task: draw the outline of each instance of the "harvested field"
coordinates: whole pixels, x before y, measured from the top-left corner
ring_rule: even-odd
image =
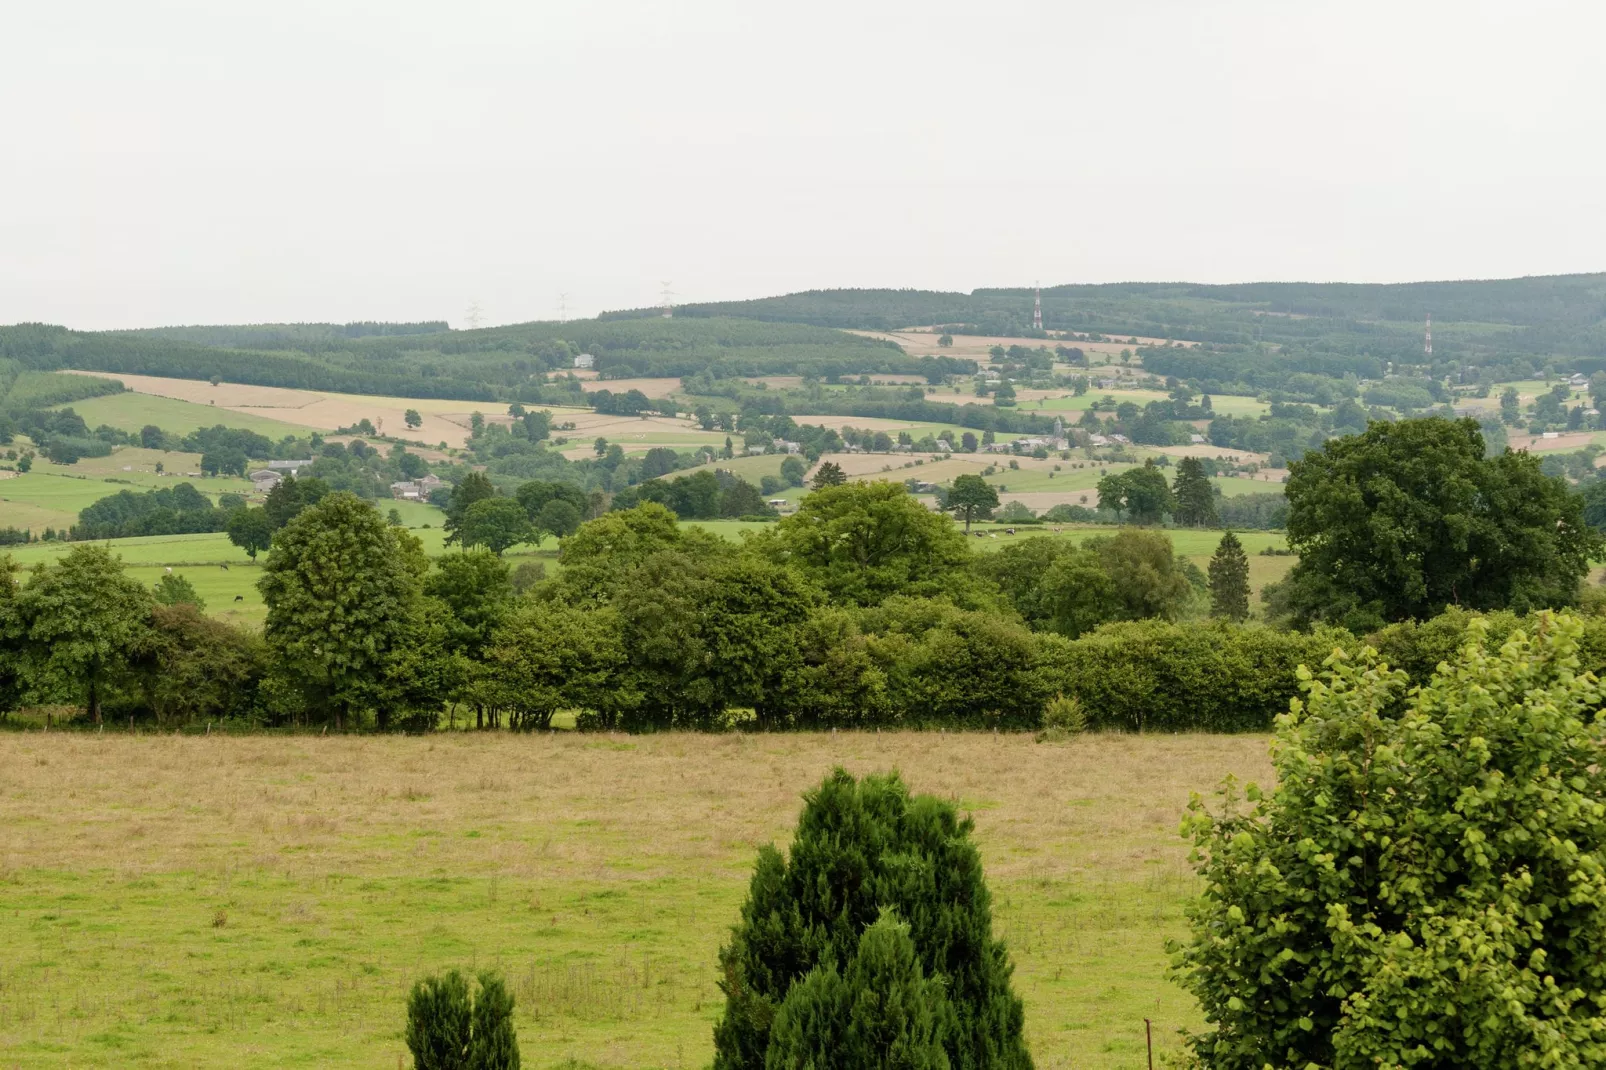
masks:
[[[121,381],[129,390],[267,418],[278,422],[327,432],[368,419],[384,434],[433,444],[444,440],[450,446],[461,446],[467,441],[471,414],[480,410],[489,422],[509,422],[504,405],[493,402],[473,402],[444,399],[395,398],[258,386],[225,382],[213,387],[208,381],[121,374],[109,377]],[[407,409],[417,410],[423,420],[419,429],[409,429],[403,420]],[[558,408],[553,414],[588,412]]]
[[[717,952],[744,898],[757,844],[788,841],[803,792],[839,763],[856,773],[898,768],[913,789],[953,798],[973,817],[995,904],[995,929],[1008,940],[1035,1061],[1045,1070],[1142,1066],[1144,1017],[1153,1019],[1159,1054],[1176,1053],[1175,1029],[1199,1024],[1192,1002],[1165,978],[1164,939],[1182,934],[1181,904],[1196,886],[1176,824],[1191,791],[1207,791],[1228,773],[1265,783],[1270,775],[1264,737],[1099,735],[1040,745],[1028,737],[957,734],[554,736],[188,738],[33,734],[0,736],[0,857],[6,889],[0,944],[9,950],[0,991],[0,1062],[22,1066],[392,1065],[406,1054],[400,1034],[407,986],[422,973],[454,966],[501,968],[518,998],[516,1020],[526,1067],[693,1067],[707,1065],[718,1013]]]

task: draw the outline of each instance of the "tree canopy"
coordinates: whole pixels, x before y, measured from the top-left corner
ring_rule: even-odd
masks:
[[[335,492],[299,514],[276,535],[258,584],[267,606],[264,638],[303,691],[310,708],[331,713],[338,728],[345,718],[382,705],[390,663],[405,649],[417,623],[421,580],[430,567],[418,541],[403,530],[391,527],[373,506],[346,492]]]
[[[1326,619],[1362,633],[1391,621],[1430,617],[1451,604],[1473,609],[1529,609],[1572,605],[1600,537],[1584,523],[1581,501],[1562,480],[1542,475],[1539,457],[1510,451],[1487,459],[1477,422],[1436,418],[1372,423],[1363,434],[1330,440],[1292,465],[1288,487],[1288,545],[1300,556],[1284,586],[1271,594],[1279,611],[1299,623]]]
[[[871,605],[893,594],[937,593],[968,564],[969,552],[962,535],[947,518],[928,509],[899,484],[881,481],[828,486],[803,499],[798,511],[753,539],[754,547],[772,559],[798,567],[834,599]]]
[[[1196,796],[1185,824],[1205,890],[1189,911],[1191,940],[1173,946],[1175,976],[1199,1001],[1210,1027],[1188,1041],[1200,1063],[1223,1070],[1259,1070],[1262,1066],[1397,1067],[1592,1066],[1606,1062],[1606,974],[1601,965],[1606,914],[1606,759],[1598,713],[1606,697],[1594,674],[1575,672],[1583,624],[1569,614],[1536,616],[1495,650],[1480,619],[1469,624],[1466,643],[1425,686],[1407,693],[1407,678],[1366,650],[1354,661],[1339,657],[1277,726],[1275,789],[1247,788],[1248,810],[1241,809],[1232,783],[1214,814]]]
[[[946,497],[946,509],[963,517],[967,533],[973,520],[990,518],[1000,502],[997,490],[979,475],[971,473],[955,477]]]

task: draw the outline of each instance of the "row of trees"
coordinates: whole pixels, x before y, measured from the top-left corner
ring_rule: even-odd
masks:
[[[1199,459],[1185,456],[1178,463],[1174,480],[1168,486],[1164,473],[1150,460],[1141,465],[1101,477],[1097,485],[1098,507],[1141,526],[1158,524],[1168,515],[1179,525],[1191,527],[1213,527],[1219,524],[1214,487],[1210,482]]]
[[[584,523],[563,541],[561,575],[518,597],[505,562],[484,546],[428,560],[411,534],[386,522],[372,505],[309,480],[285,480],[261,508],[236,511],[267,529],[247,545],[269,548],[260,585],[269,613],[261,636],[199,615],[193,604],[164,609],[100,547],[84,546],[15,587],[8,572],[5,635],[19,667],[11,699],[82,701],[97,719],[108,694],[117,712],[170,719],[234,717],[257,723],[433,727],[445,710],[473,709],[475,724],[545,727],[559,709],[581,710],[582,724],[632,729],[720,726],[747,715],[763,726],[935,724],[1034,727],[1046,702],[1072,684],[1072,639],[1106,621],[1203,612],[1207,584],[1156,532],[1125,531],[1079,549],[1039,539],[1066,552],[1044,593],[1032,590],[1027,574],[1043,566],[1027,544],[975,557],[954,525],[891,483],[828,485],[809,498],[802,510],[740,546],[679,523],[671,511],[653,502]],[[525,484],[517,498],[487,496],[468,503],[453,521],[454,538],[469,543],[478,512],[489,503],[542,516],[576,492],[562,485]],[[194,600],[172,576],[168,601]],[[1102,593],[1096,601],[1079,597],[1084,584]]]

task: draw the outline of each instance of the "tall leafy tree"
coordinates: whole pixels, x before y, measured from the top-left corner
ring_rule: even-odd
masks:
[[[542,506],[534,521],[534,528],[537,533],[543,532],[551,534],[559,538],[564,538],[576,532],[582,523],[582,510],[568,500],[555,499]]]
[[[153,606],[149,627],[134,645],[130,663],[138,689],[161,726],[226,717],[249,710],[258,684],[268,669],[265,645],[259,635],[251,630],[208,617],[193,602]]]
[[[1178,462],[1177,471],[1172,484],[1172,493],[1175,503],[1173,518],[1177,524],[1192,527],[1210,527],[1219,523],[1215,503],[1214,489],[1205,473],[1202,463],[1196,457],[1184,457]]]
[[[1188,1040],[1198,1063],[1223,1070],[1258,1070],[1262,1067],[1578,1067],[1606,1065],[1606,974],[1601,965],[1606,915],[1606,781],[1599,716],[1606,694],[1593,674],[1577,672],[1583,623],[1568,614],[1542,614],[1498,644],[1489,640],[1485,620],[1470,622],[1467,643],[1419,690],[1367,651],[1354,663],[1341,659],[1277,725],[1275,789],[1248,788],[1246,809],[1231,791],[1214,814],[1196,797],[1183,828],[1193,841],[1204,892],[1188,909],[1191,939],[1173,947],[1176,979],[1196,997],[1209,1027]]]
[[[518,606],[498,627],[484,653],[485,681],[481,690],[491,705],[510,711],[513,728],[546,729],[556,711],[573,708],[608,715],[621,706],[633,705],[619,677],[627,662],[620,615],[608,607],[585,609],[557,603],[526,603]]]
[[[297,478],[292,475],[284,478],[269,492],[263,506],[274,532],[287,524],[304,509],[315,504],[329,493],[329,488],[321,479],[314,477]]]
[[[231,543],[244,550],[254,563],[258,553],[269,548],[274,527],[271,515],[266,508],[241,508],[230,514],[227,524],[227,534]]]
[[[1101,478],[1097,484],[1098,504],[1100,508],[1115,512],[1119,518],[1123,513],[1130,522],[1141,525],[1159,524],[1164,516],[1175,511],[1176,501],[1163,473],[1149,461],[1142,465],[1117,473],[1110,473]]]
[[[482,546],[499,556],[508,548],[530,540],[534,533],[524,509],[515,499],[494,497],[477,501],[468,507],[456,529],[456,537],[465,547]]]
[[[418,540],[402,529],[391,527],[373,506],[346,492],[335,492],[300,514],[277,534],[258,584],[267,606],[264,636],[289,678],[300,683],[311,705],[332,715],[337,727],[385,698],[388,665],[404,650],[418,623],[420,584],[429,567]]]
[[[21,664],[22,650],[20,622],[14,615],[16,601],[18,568],[10,554],[0,554],[0,712],[11,711],[20,699],[23,685],[23,677]]]
[[[1362,435],[1333,439],[1293,464],[1287,488],[1289,545],[1300,557],[1275,599],[1278,606],[1298,623],[1326,619],[1362,632],[1392,621],[1433,616],[1450,604],[1478,610],[1510,608],[1520,611],[1573,604],[1600,536],[1584,523],[1581,499],[1560,479],[1542,475],[1539,458],[1522,451],[1485,458],[1483,439],[1476,421],[1435,418],[1373,423]]]
[[[453,622],[447,642],[449,649],[477,659],[496,628],[512,608],[513,595],[508,566],[501,558],[486,549],[471,549],[459,554],[447,554],[438,559],[423,583],[423,594],[438,600],[446,606]]]
[[[88,715],[98,725],[102,720],[102,698],[107,683],[126,668],[133,650],[147,629],[153,598],[141,583],[125,575],[122,562],[102,546],[82,545],[75,547],[57,564],[38,571],[11,601],[11,626],[21,649],[26,674],[37,684],[78,693],[84,699]]]
[[[837,600],[872,605],[894,594],[936,594],[949,588],[966,566],[970,554],[963,535],[949,519],[928,509],[899,484],[881,481],[826,487],[804,498],[799,510],[752,540],[754,548],[777,561],[798,567]]]
[[[958,1070],[1025,1070],[1033,1065],[1023,1038],[1023,1006],[1011,987],[1012,966],[1005,946],[992,936],[990,899],[969,820],[960,818],[953,804],[931,796],[911,796],[896,774],[856,780],[839,768],[807,796],[790,851],[784,858],[772,845],[761,849],[741,918],[720,956],[726,1009],[715,1030],[715,1070],[760,1070],[769,1066],[942,1066],[928,1048],[939,1032],[926,1016],[947,1021],[939,1041],[948,1066]],[[847,987],[861,992],[864,1003],[843,1022],[829,982],[811,983],[774,1026],[791,993],[815,968],[847,968]],[[861,1061],[808,1061],[831,1029],[851,1024],[862,1013]],[[887,910],[907,920],[918,975],[892,925],[869,935]],[[886,1064],[883,1043],[903,1043],[911,1061]],[[918,979],[940,977],[951,1014],[937,1005],[936,993]],[[901,1029],[899,1008],[913,1017]]]
[[[1249,616],[1249,561],[1240,541],[1233,532],[1228,531],[1222,537],[1208,567],[1209,588],[1211,597],[1211,616],[1241,622]]]
[[[971,473],[957,476],[948,491],[945,508],[963,517],[967,534],[970,529],[972,521],[990,519],[999,502],[998,490],[979,475]]]

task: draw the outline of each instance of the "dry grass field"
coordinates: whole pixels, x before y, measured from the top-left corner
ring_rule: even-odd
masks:
[[[1144,1017],[1154,1019],[1159,1052],[1176,1052],[1175,1029],[1199,1023],[1188,998],[1164,979],[1164,939],[1181,934],[1181,904],[1196,886],[1176,824],[1190,792],[1208,790],[1228,772],[1264,782],[1270,777],[1264,737],[1096,735],[1048,745],[1020,736],[941,734],[554,736],[450,735],[427,738],[189,737],[16,733],[0,736],[0,1066],[406,1066],[401,1028],[406,987],[422,972],[454,966],[499,967],[513,985],[525,1067],[705,1067],[722,1001],[716,986],[716,952],[737,915],[758,843],[788,840],[802,793],[838,763],[857,773],[898,768],[913,789],[955,798],[974,818],[995,901],[995,927],[1009,942],[1038,1067],[1140,1067]]]
[[[481,410],[489,421],[508,422],[504,404],[455,400],[381,397],[222,382],[214,387],[208,381],[121,374],[112,376],[136,393],[175,399],[325,432],[353,425],[365,417],[387,434],[432,444],[443,440],[450,446],[461,446],[467,441],[472,411]],[[423,422],[417,430],[407,428],[403,419],[407,409],[417,409]],[[555,409],[554,413],[579,413],[588,411]]]

